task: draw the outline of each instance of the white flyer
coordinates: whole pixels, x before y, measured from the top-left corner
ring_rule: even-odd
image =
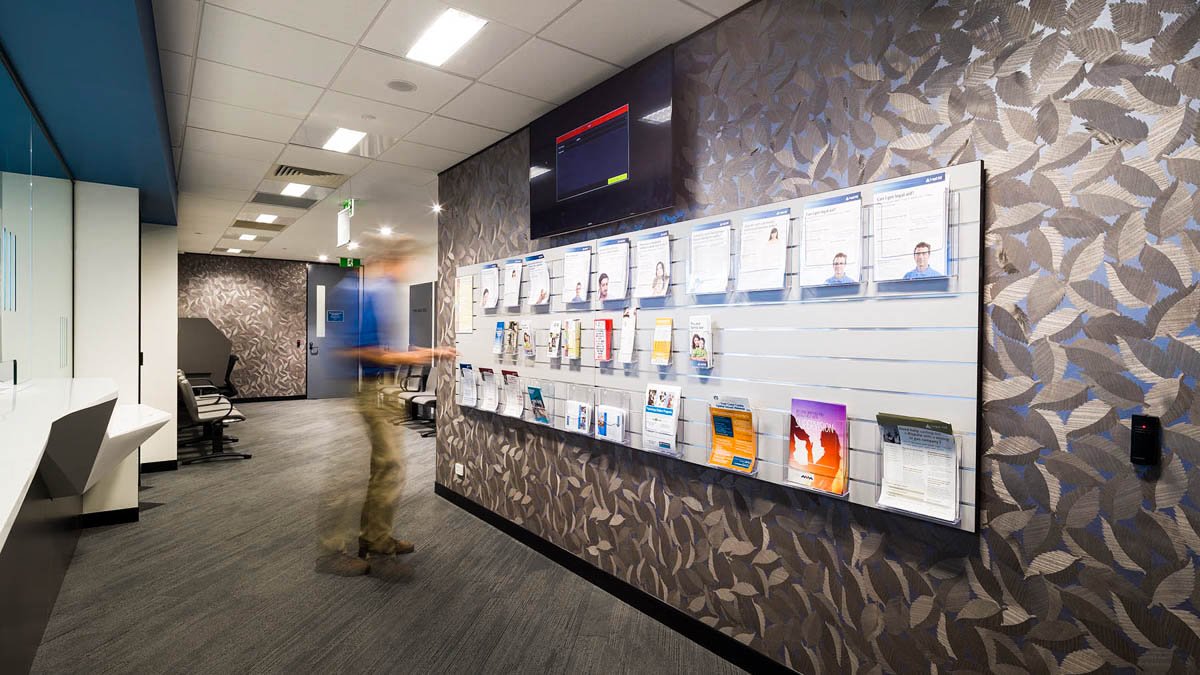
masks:
[[[881,468],[880,493],[877,503],[881,506],[903,510],[951,522],[957,521],[959,516],[958,451],[951,425],[940,421],[878,413],[877,418],[881,444]]]
[[[480,382],[480,392],[479,409],[492,412],[496,412],[498,405],[498,386],[493,368],[479,368]]]
[[[790,209],[785,208],[750,215],[743,222],[741,228],[739,266],[737,291],[750,291],[779,289],[785,287],[785,279],[787,256],[788,228],[790,220]]]
[[[473,275],[456,277],[456,333],[473,333]]]
[[[558,360],[562,358],[561,348],[562,338],[562,328],[561,321],[553,321],[550,326],[547,339],[547,355],[550,360]]]
[[[622,363],[634,363],[634,354],[636,334],[637,312],[636,308],[626,308],[622,316],[620,326],[620,340],[618,352],[618,360]]]
[[[678,455],[677,435],[681,388],[677,386],[664,385],[651,383],[647,386],[643,418],[643,449],[660,453]]]
[[[569,304],[585,303],[588,299],[592,247],[588,245],[569,248],[564,254],[564,279],[562,296],[565,302]]]
[[[520,259],[506,261],[505,268],[504,303],[506,307],[518,307],[520,304],[520,288],[522,277],[523,261]]]
[[[591,414],[592,404],[582,401],[568,400],[566,403],[566,411],[565,415],[566,425],[566,430],[583,434],[591,434]]]
[[[944,171],[932,174],[902,179],[875,187],[874,194],[876,210],[875,241],[875,281],[914,280],[946,276],[948,268],[947,182]]]
[[[800,282],[802,286],[841,285],[855,285],[861,282],[862,220],[862,203],[861,192],[845,194],[806,202],[803,209]]]
[[[504,405],[503,414],[507,416],[516,417],[521,417],[524,409],[524,398],[526,393],[520,383],[520,378],[517,371],[502,370],[504,391]]]
[[[637,241],[637,256],[636,261],[637,273],[635,291],[635,296],[639,298],[667,296],[670,284],[671,265],[670,256],[670,238],[667,230],[640,236]]]
[[[602,439],[620,443],[624,442],[625,435],[624,433],[627,411],[619,407],[607,405],[597,405],[595,409],[595,437]]]
[[[477,385],[475,379],[474,371],[471,364],[459,364],[460,374],[460,383],[461,401],[460,405],[465,406],[476,406],[478,401],[477,396]]]
[[[499,300],[499,269],[497,265],[493,263],[485,264],[481,271],[482,301],[482,306],[486,309],[493,309],[497,307]]]
[[[550,281],[549,270],[543,255],[527,256],[525,264],[528,269],[530,282],[529,301],[530,306],[545,305],[549,303],[550,293]]]
[[[689,272],[687,282],[687,292],[691,294],[709,294],[724,293],[728,290],[730,273],[731,233],[731,220],[725,220],[698,225],[691,230],[690,242]]]
[[[603,241],[599,243],[597,258],[598,266],[597,299],[602,302],[623,299],[627,296],[628,286],[630,242],[626,238]]]

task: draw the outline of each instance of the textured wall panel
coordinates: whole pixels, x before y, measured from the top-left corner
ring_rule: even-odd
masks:
[[[207,317],[233,341],[233,353],[241,357],[231,377],[241,397],[301,396],[306,394],[306,351],[303,346],[307,338],[306,320],[307,268],[304,262],[248,259],[226,256],[184,254],[179,257],[179,317]]]
[[[985,165],[984,331],[978,537],[521,423],[453,406],[451,368],[440,367],[438,481],[800,672],[927,672],[933,669],[989,672],[1196,671],[1200,644],[1200,471],[1200,400],[1195,395],[1200,368],[1200,252],[1197,100],[1200,96],[1200,13],[1192,0],[1125,3],[1084,0],[881,2],[762,0],[677,47],[675,104],[681,189],[674,212],[538,243],[550,246],[683,218],[708,215],[980,158]],[[522,132],[441,176],[439,335],[451,335],[454,268],[532,250],[528,237],[528,137]],[[1158,474],[1137,473],[1128,463],[1129,415],[1144,408],[1163,417],[1167,449]],[[454,460],[468,465],[465,481],[451,475]]]

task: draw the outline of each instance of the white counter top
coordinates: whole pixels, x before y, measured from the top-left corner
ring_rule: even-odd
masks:
[[[5,542],[42,459],[52,424],[63,416],[117,399],[117,387],[113,380],[104,378],[36,379],[0,393],[0,547]]]

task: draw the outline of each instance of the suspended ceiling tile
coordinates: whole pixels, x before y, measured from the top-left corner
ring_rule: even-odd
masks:
[[[677,0],[583,0],[541,32],[540,36],[612,63],[629,66],[661,48],[689,35],[712,21],[713,17]]]
[[[210,153],[266,162],[272,162],[284,148],[284,144],[193,127],[187,131],[185,150]]]
[[[206,129],[283,143],[289,140],[301,123],[301,119],[226,104],[193,97],[189,109],[188,118],[191,126]]]
[[[378,158],[382,160],[429,170],[436,172],[441,171],[467,158],[467,154],[451,150],[429,146],[402,140],[398,142],[389,150]]]
[[[191,96],[236,106],[304,119],[322,93],[321,88],[201,59],[196,64]]]
[[[403,58],[416,42],[419,37],[449,6],[435,0],[394,0],[384,11],[363,40],[363,46]],[[445,63],[437,68],[470,77],[479,77],[530,38],[529,34],[498,21],[490,20],[480,31]]]
[[[287,79],[323,87],[331,81],[351,50],[349,45],[214,6],[206,6],[204,14],[198,49],[199,57]]]
[[[405,140],[448,149],[469,154],[477,152],[503,138],[507,134],[503,132],[438,116],[433,116],[424,122],[408,135]]]
[[[188,112],[188,100],[186,96],[167,92],[164,96],[166,106],[171,143],[172,147],[180,147],[183,141],[185,123]]]
[[[180,190],[191,191],[197,186],[210,186],[251,190],[259,183],[272,164],[271,160],[261,160],[197,151],[185,146],[182,159],[180,182]]]
[[[413,129],[423,120],[428,117],[428,113],[414,110],[335,91],[326,91],[309,116],[309,122],[318,122],[334,127],[342,127],[379,135],[399,138]]]
[[[481,78],[483,82],[542,100],[563,103],[618,72],[615,66],[535,37],[525,44]]]
[[[500,21],[529,33],[537,33],[577,0],[455,0],[455,6],[465,11],[483,17]]]
[[[163,88],[166,93],[174,93],[186,95],[190,92],[192,57],[178,53],[164,50],[160,50],[160,66],[162,78]]]
[[[720,18],[749,3],[744,0],[689,0],[690,4],[697,6],[702,10],[710,14],[715,18]]]
[[[426,112],[434,112],[470,85],[470,80],[409,61],[359,48],[354,53],[340,74],[331,86],[334,90]],[[416,85],[416,89],[408,92],[400,92],[388,87],[388,83],[395,80],[409,82]]]
[[[470,87],[439,111],[440,115],[510,132],[515,131],[554,107],[549,103],[477,82]]]
[[[398,193],[397,186],[404,185],[420,187],[428,184],[436,179],[436,174],[431,171],[379,161],[375,161],[358,173],[350,183],[351,196],[366,199],[394,196]]]
[[[353,175],[367,165],[371,161],[363,157],[319,149],[301,146],[292,144],[287,146],[277,161],[282,164],[337,173],[344,175]]]
[[[153,0],[153,11],[158,48],[194,56],[198,29],[199,29],[201,4],[198,0]]]
[[[357,43],[387,0],[340,0],[333,2],[326,0],[209,0],[210,5],[214,4],[350,44]]]

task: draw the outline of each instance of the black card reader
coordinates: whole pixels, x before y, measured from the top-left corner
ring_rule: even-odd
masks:
[[[1134,414],[1131,420],[1131,436],[1130,459],[1133,464],[1148,466],[1156,466],[1160,464],[1161,458],[1161,423],[1158,417]]]

